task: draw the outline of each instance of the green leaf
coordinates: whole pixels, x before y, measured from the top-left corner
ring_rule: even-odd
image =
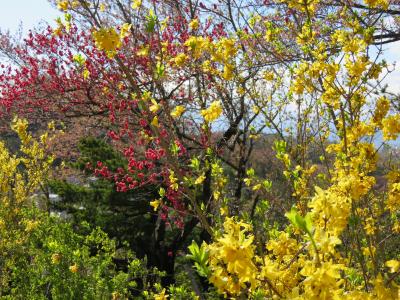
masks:
[[[147,22],[145,26],[147,32],[151,33],[155,31],[155,27],[157,23],[157,16],[155,15],[153,10],[150,10],[148,17],[147,15],[146,18]]]
[[[159,195],[161,198],[165,196],[165,189],[161,187],[160,187],[159,191]]]
[[[78,55],[74,55],[73,58],[74,62],[75,62],[80,66],[81,66],[85,63],[86,59],[84,58],[82,54],[76,54]]]
[[[179,147],[178,146],[175,142],[171,144],[170,149],[172,154],[177,155],[179,151]]]
[[[199,170],[200,168],[200,162],[198,158],[193,158],[192,157],[190,166],[195,170]]]
[[[207,265],[208,263],[208,254],[205,248],[205,246],[203,243],[200,248],[197,243],[194,241],[192,241],[192,245],[188,246],[189,252],[192,254],[187,255],[188,258],[194,261],[194,266],[199,275],[204,277],[208,277],[210,273],[210,271]]]
[[[310,214],[308,214],[304,217],[301,216],[294,207],[293,207],[290,212],[286,213],[285,215],[290,221],[294,226],[302,230],[308,234],[311,235],[312,229],[312,223]]]
[[[157,79],[162,78],[164,76],[165,72],[165,64],[164,66],[161,62],[157,62],[156,69],[156,75]]]
[[[264,180],[263,183],[263,185],[266,190],[270,190],[272,187],[272,181],[268,180]]]
[[[191,254],[192,255],[187,256],[189,257],[190,256],[190,258],[196,261],[199,255],[200,251],[199,247],[195,241],[192,241],[192,243],[188,248]]]
[[[250,168],[246,170],[246,175],[250,177],[254,176],[255,174],[255,170],[252,168]]]

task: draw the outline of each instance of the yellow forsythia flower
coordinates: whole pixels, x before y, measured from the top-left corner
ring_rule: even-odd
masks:
[[[202,184],[204,181],[206,177],[205,178],[204,174],[200,175],[195,181],[194,184],[197,185]]]
[[[176,106],[174,110],[171,112],[171,116],[174,118],[178,118],[185,112],[185,108],[183,106],[177,105],[179,106]]]
[[[228,210],[227,206],[223,206],[221,207],[220,208],[220,212],[221,216],[228,215]]]
[[[378,123],[376,124],[381,124],[382,120],[386,115],[388,112],[390,108],[390,104],[389,100],[385,97],[380,97],[377,101],[375,110],[373,118],[373,122]]]
[[[237,49],[235,45],[235,40],[231,38],[223,38],[218,42],[217,49],[218,47],[217,51],[221,56],[222,54],[223,59],[226,60],[235,56],[237,52]]]
[[[386,262],[385,265],[390,268],[390,272],[392,273],[396,273],[400,268],[400,261],[396,260],[390,260]]]
[[[206,122],[212,122],[219,118],[223,111],[222,109],[221,102],[219,101],[215,101],[211,103],[210,107],[206,109],[201,111],[201,114]]]
[[[149,53],[149,46],[145,46],[143,47],[142,47],[135,53],[139,56],[147,56]]]
[[[340,272],[343,268],[343,266],[339,264],[335,264],[331,262],[323,262],[318,268],[313,262],[307,262],[301,271],[300,274],[306,277],[304,281],[305,299],[339,299],[340,291]],[[332,295],[337,297],[329,298],[327,295]]]
[[[160,201],[159,200],[155,200],[150,202],[150,206],[152,206],[155,212],[157,210],[160,204]]]
[[[233,78],[233,74],[234,68],[232,64],[227,63],[227,64],[224,65],[224,68],[222,76],[225,80],[231,80]]]
[[[224,222],[224,234],[211,244],[206,246],[209,252],[209,263],[212,274],[209,279],[214,285],[220,293],[228,293],[232,295],[239,295],[244,288],[249,284],[253,290],[257,284],[257,269],[253,261],[254,257],[254,251],[255,247],[253,244],[254,237],[249,233],[251,226],[242,222],[236,222],[234,219],[227,217]]]
[[[152,104],[149,108],[149,109],[152,113],[156,113],[160,108],[160,105],[153,99],[151,99]]]
[[[32,231],[38,226],[39,222],[37,221],[32,220],[28,220],[26,223],[26,227],[25,230],[26,232],[30,232]]]
[[[176,191],[177,191],[179,186],[178,185],[177,180],[178,182],[178,178],[175,175],[174,171],[172,170],[170,170],[169,180],[170,182],[171,188]]]
[[[60,261],[62,256],[60,255],[62,254],[56,253],[52,255],[51,258],[53,264],[58,264]]]
[[[365,3],[371,8],[375,8],[380,7],[384,9],[387,9],[389,5],[388,1],[386,0],[364,0]]]
[[[142,0],[132,0],[132,2],[131,6],[133,9],[137,9],[141,7],[142,3]]]
[[[161,293],[154,295],[154,300],[167,300],[168,296],[169,295],[165,295],[166,290],[164,288]]]
[[[393,183],[391,186],[386,203],[386,207],[393,213],[397,211],[400,206],[400,183]],[[393,172],[391,175],[393,176]]]
[[[130,30],[132,26],[132,24],[126,23],[124,23],[121,27],[120,33],[120,37],[121,39],[126,37],[130,34]]]
[[[193,19],[189,24],[189,28],[192,30],[197,30],[199,26],[199,22],[198,19]]]
[[[263,78],[267,81],[272,81],[274,78],[275,77],[273,72],[271,71],[265,71],[263,75]]]
[[[14,119],[11,127],[13,131],[15,131],[18,135],[23,143],[29,143],[30,139],[31,139],[28,133],[27,134],[28,125],[28,121],[25,119],[20,119],[16,117]]]
[[[57,4],[57,8],[60,10],[67,11],[69,6],[69,4],[67,0],[63,1],[58,1]]]
[[[184,44],[191,52],[194,58],[200,58],[203,54],[209,47],[210,46],[210,42],[207,38],[196,36],[190,36],[185,42]]]
[[[184,53],[179,53],[174,59],[173,57],[173,62],[178,66],[180,67],[184,65],[185,64],[187,59],[187,55]]]
[[[121,299],[121,294],[118,292],[113,292],[112,295],[112,300],[117,300]]]
[[[86,68],[82,71],[82,75],[84,79],[88,79],[90,76],[90,71]]]
[[[159,127],[159,123],[158,118],[156,115],[151,122],[151,125],[155,127]]]
[[[77,273],[79,269],[77,265],[75,264],[71,266],[70,265],[69,270],[73,273]]]
[[[70,8],[74,8],[78,7],[80,3],[77,0],[73,1],[64,0],[61,0],[57,1],[57,7],[59,10],[66,11]]]
[[[400,115],[396,113],[396,115],[389,116],[383,119],[382,122],[383,130],[383,134],[384,140],[393,140],[397,138],[397,136],[400,132]]]
[[[120,37],[114,28],[100,28],[102,29],[93,32],[93,37],[95,41],[97,48],[104,51],[111,52],[115,51],[119,46],[120,48],[121,42]]]

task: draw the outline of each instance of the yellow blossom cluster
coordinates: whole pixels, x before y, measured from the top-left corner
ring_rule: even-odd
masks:
[[[190,52],[192,56],[196,59],[198,59],[210,48],[211,44],[210,40],[207,38],[199,36],[190,36],[185,42],[184,44]]]
[[[206,122],[210,123],[214,121],[219,118],[222,113],[223,110],[220,101],[213,101],[208,108],[201,111],[201,114]]]
[[[138,9],[140,8],[142,4],[142,0],[132,0],[131,8],[132,7],[134,9]]]
[[[174,118],[179,118],[185,111],[185,110],[184,106],[178,105],[178,107],[177,105],[171,113],[171,116]]]
[[[240,222],[236,222],[230,218],[226,218],[224,225],[224,234],[213,243],[208,246],[210,258],[210,267],[213,273],[209,279],[215,286],[219,292],[226,294],[239,295],[242,289],[248,284],[253,291],[256,287],[256,283],[257,269],[253,261],[254,255],[253,236],[246,234],[250,229],[250,225]]]
[[[197,30],[199,27],[199,21],[196,17],[195,19],[191,20],[189,24],[189,28],[192,30]]]
[[[214,180],[213,181],[213,194],[214,200],[219,200],[224,192],[224,189],[228,181],[224,173],[223,167],[222,167],[220,162],[216,161],[211,164],[211,176]]]
[[[217,75],[226,80],[230,80],[234,77],[235,65],[235,58],[238,52],[237,41],[233,38],[222,38],[214,42],[211,39],[200,36],[191,36],[185,41],[184,45],[187,51],[176,54],[170,61],[180,68],[189,60],[189,56],[184,52],[187,52],[190,56],[196,60],[202,59],[203,61],[202,65],[205,72],[209,72]],[[194,18],[189,25],[192,30],[199,28],[199,20]],[[218,70],[217,66],[211,63],[222,65],[222,71]]]
[[[96,43],[96,46],[100,49],[106,51],[114,51],[118,48],[120,47],[121,43],[120,37],[119,35],[114,28],[101,28],[93,33],[93,37]]]
[[[389,1],[385,0],[364,0],[365,4],[371,8],[380,8],[387,9],[389,4]]]
[[[173,62],[179,67],[180,67],[184,66],[188,58],[186,54],[184,53],[179,53],[178,55],[173,58]]]
[[[318,0],[281,0],[278,2],[286,3],[290,8],[298,10],[302,12],[307,12],[305,13],[313,14],[315,11],[316,6],[318,5],[320,1]]]
[[[115,29],[111,27],[107,28],[101,28],[93,32],[93,37],[95,44],[97,48],[106,52],[108,56],[113,57],[115,54],[117,49],[121,47],[122,43],[122,39],[128,35],[132,24],[124,23],[121,27],[119,34]]]
[[[68,9],[75,8],[79,5],[79,1],[75,0],[74,1],[70,0],[58,0],[57,3],[57,7],[58,9],[63,11],[67,11]]]
[[[400,132],[400,116],[399,114],[395,114],[387,117],[382,120],[382,128],[383,136],[385,140],[395,140]]]

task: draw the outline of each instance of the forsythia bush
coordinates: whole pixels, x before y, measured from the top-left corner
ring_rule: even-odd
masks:
[[[12,156],[3,142],[0,142],[0,179],[1,184],[0,229],[0,299],[123,299],[130,295],[140,295],[144,290],[150,298],[152,287],[163,274],[155,269],[147,269],[146,262],[136,258],[130,253],[122,249],[118,253],[115,242],[99,229],[91,230],[88,224],[82,224],[80,230],[87,235],[77,234],[69,224],[37,208],[33,195],[47,179],[54,158],[46,152],[48,141],[57,135],[46,133],[36,140],[27,130],[28,124],[26,120],[14,119],[12,128],[19,136],[21,143],[18,153]],[[120,270],[115,263],[115,259],[128,262],[128,270]],[[54,132],[54,125],[50,124],[50,129]]]

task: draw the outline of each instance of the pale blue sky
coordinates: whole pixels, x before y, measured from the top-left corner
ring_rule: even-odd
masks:
[[[23,28],[23,32],[26,33],[30,29],[38,25],[42,21],[46,21],[53,24],[55,18],[60,15],[60,12],[55,9],[47,0],[0,0],[0,27],[2,31],[10,30],[12,33],[16,32],[20,23],[22,22]]]

